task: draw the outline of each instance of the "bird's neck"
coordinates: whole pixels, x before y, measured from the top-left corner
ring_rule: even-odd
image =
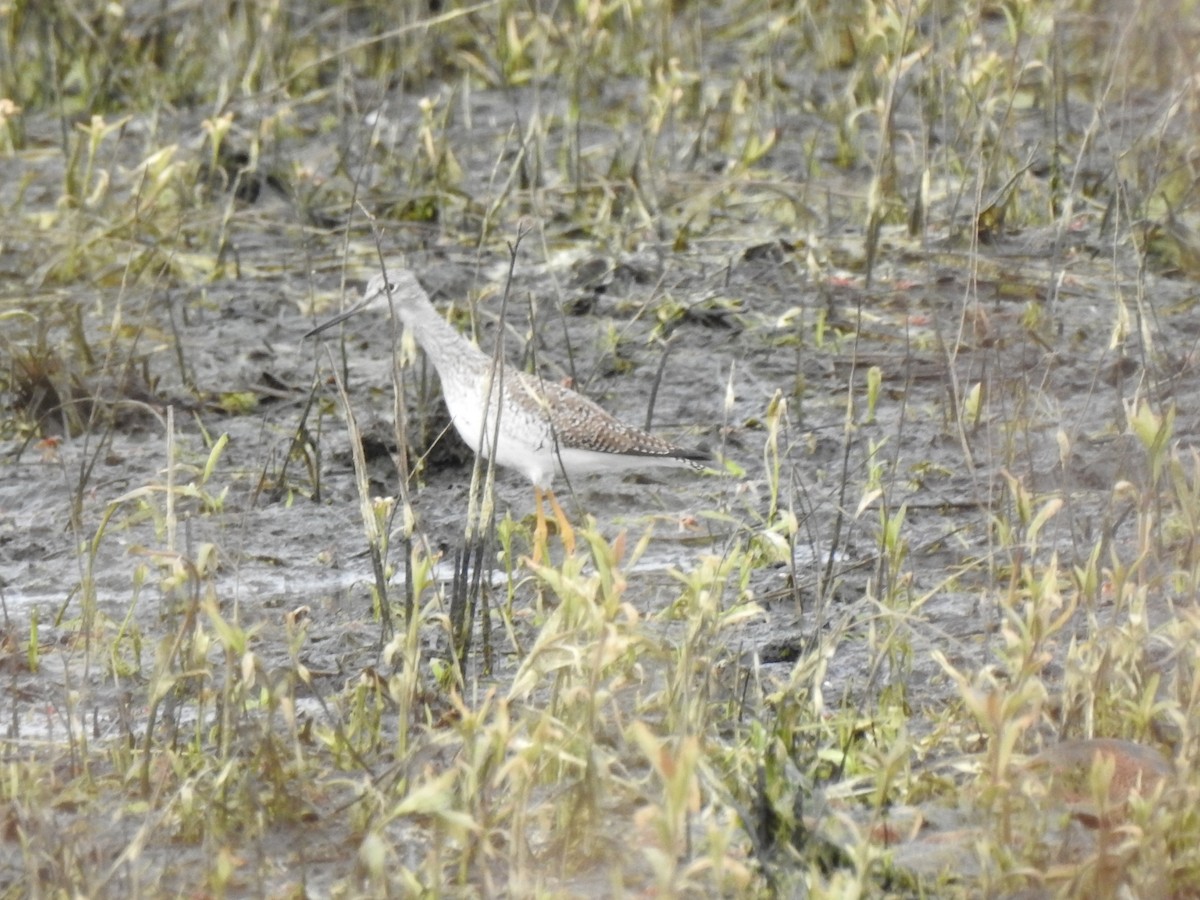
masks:
[[[481,351],[469,340],[450,325],[429,302],[409,305],[399,310],[401,319],[412,332],[417,342],[432,361],[441,376],[443,367],[467,356],[479,355]]]

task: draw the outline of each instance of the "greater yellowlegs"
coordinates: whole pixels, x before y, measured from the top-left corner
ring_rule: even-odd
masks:
[[[390,266],[369,281],[361,301],[306,334],[313,336],[364,310],[387,311],[392,308],[435,366],[454,427],[474,452],[524,474],[534,484],[537,516],[535,552],[544,545],[547,531],[542,497],[549,501],[568,550],[573,540],[569,525],[550,487],[556,473],[571,477],[593,473],[634,471],[647,466],[676,466],[702,470],[711,456],[704,451],[686,449],[616,419],[591,400],[559,384],[502,364],[498,369],[490,358],[438,314],[412,272],[399,266]]]

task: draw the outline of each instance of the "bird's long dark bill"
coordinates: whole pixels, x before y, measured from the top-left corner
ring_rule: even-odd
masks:
[[[346,320],[364,309],[373,298],[366,298],[321,324],[315,327],[304,335],[302,339],[309,339]]]

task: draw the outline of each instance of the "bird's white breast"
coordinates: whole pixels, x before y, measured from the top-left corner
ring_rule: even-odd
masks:
[[[501,410],[498,398],[502,386],[499,377],[491,386],[489,395],[489,379],[485,374],[483,378],[467,380],[465,384],[443,385],[446,401],[454,426],[468,446],[475,452],[485,457],[494,459],[497,465],[518,470],[538,486],[549,487],[556,467],[551,432],[543,416],[524,407],[507,404]],[[498,409],[500,418],[498,435],[496,417]],[[496,445],[494,454],[491,449],[494,441]],[[490,411],[485,420],[484,409]]]

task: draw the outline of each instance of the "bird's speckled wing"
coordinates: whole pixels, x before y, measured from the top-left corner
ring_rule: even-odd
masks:
[[[631,456],[664,457],[697,462],[710,461],[711,455],[702,451],[685,449],[618,420],[594,402],[570,389],[527,373],[516,373],[526,401],[550,419],[555,437],[561,447]]]

